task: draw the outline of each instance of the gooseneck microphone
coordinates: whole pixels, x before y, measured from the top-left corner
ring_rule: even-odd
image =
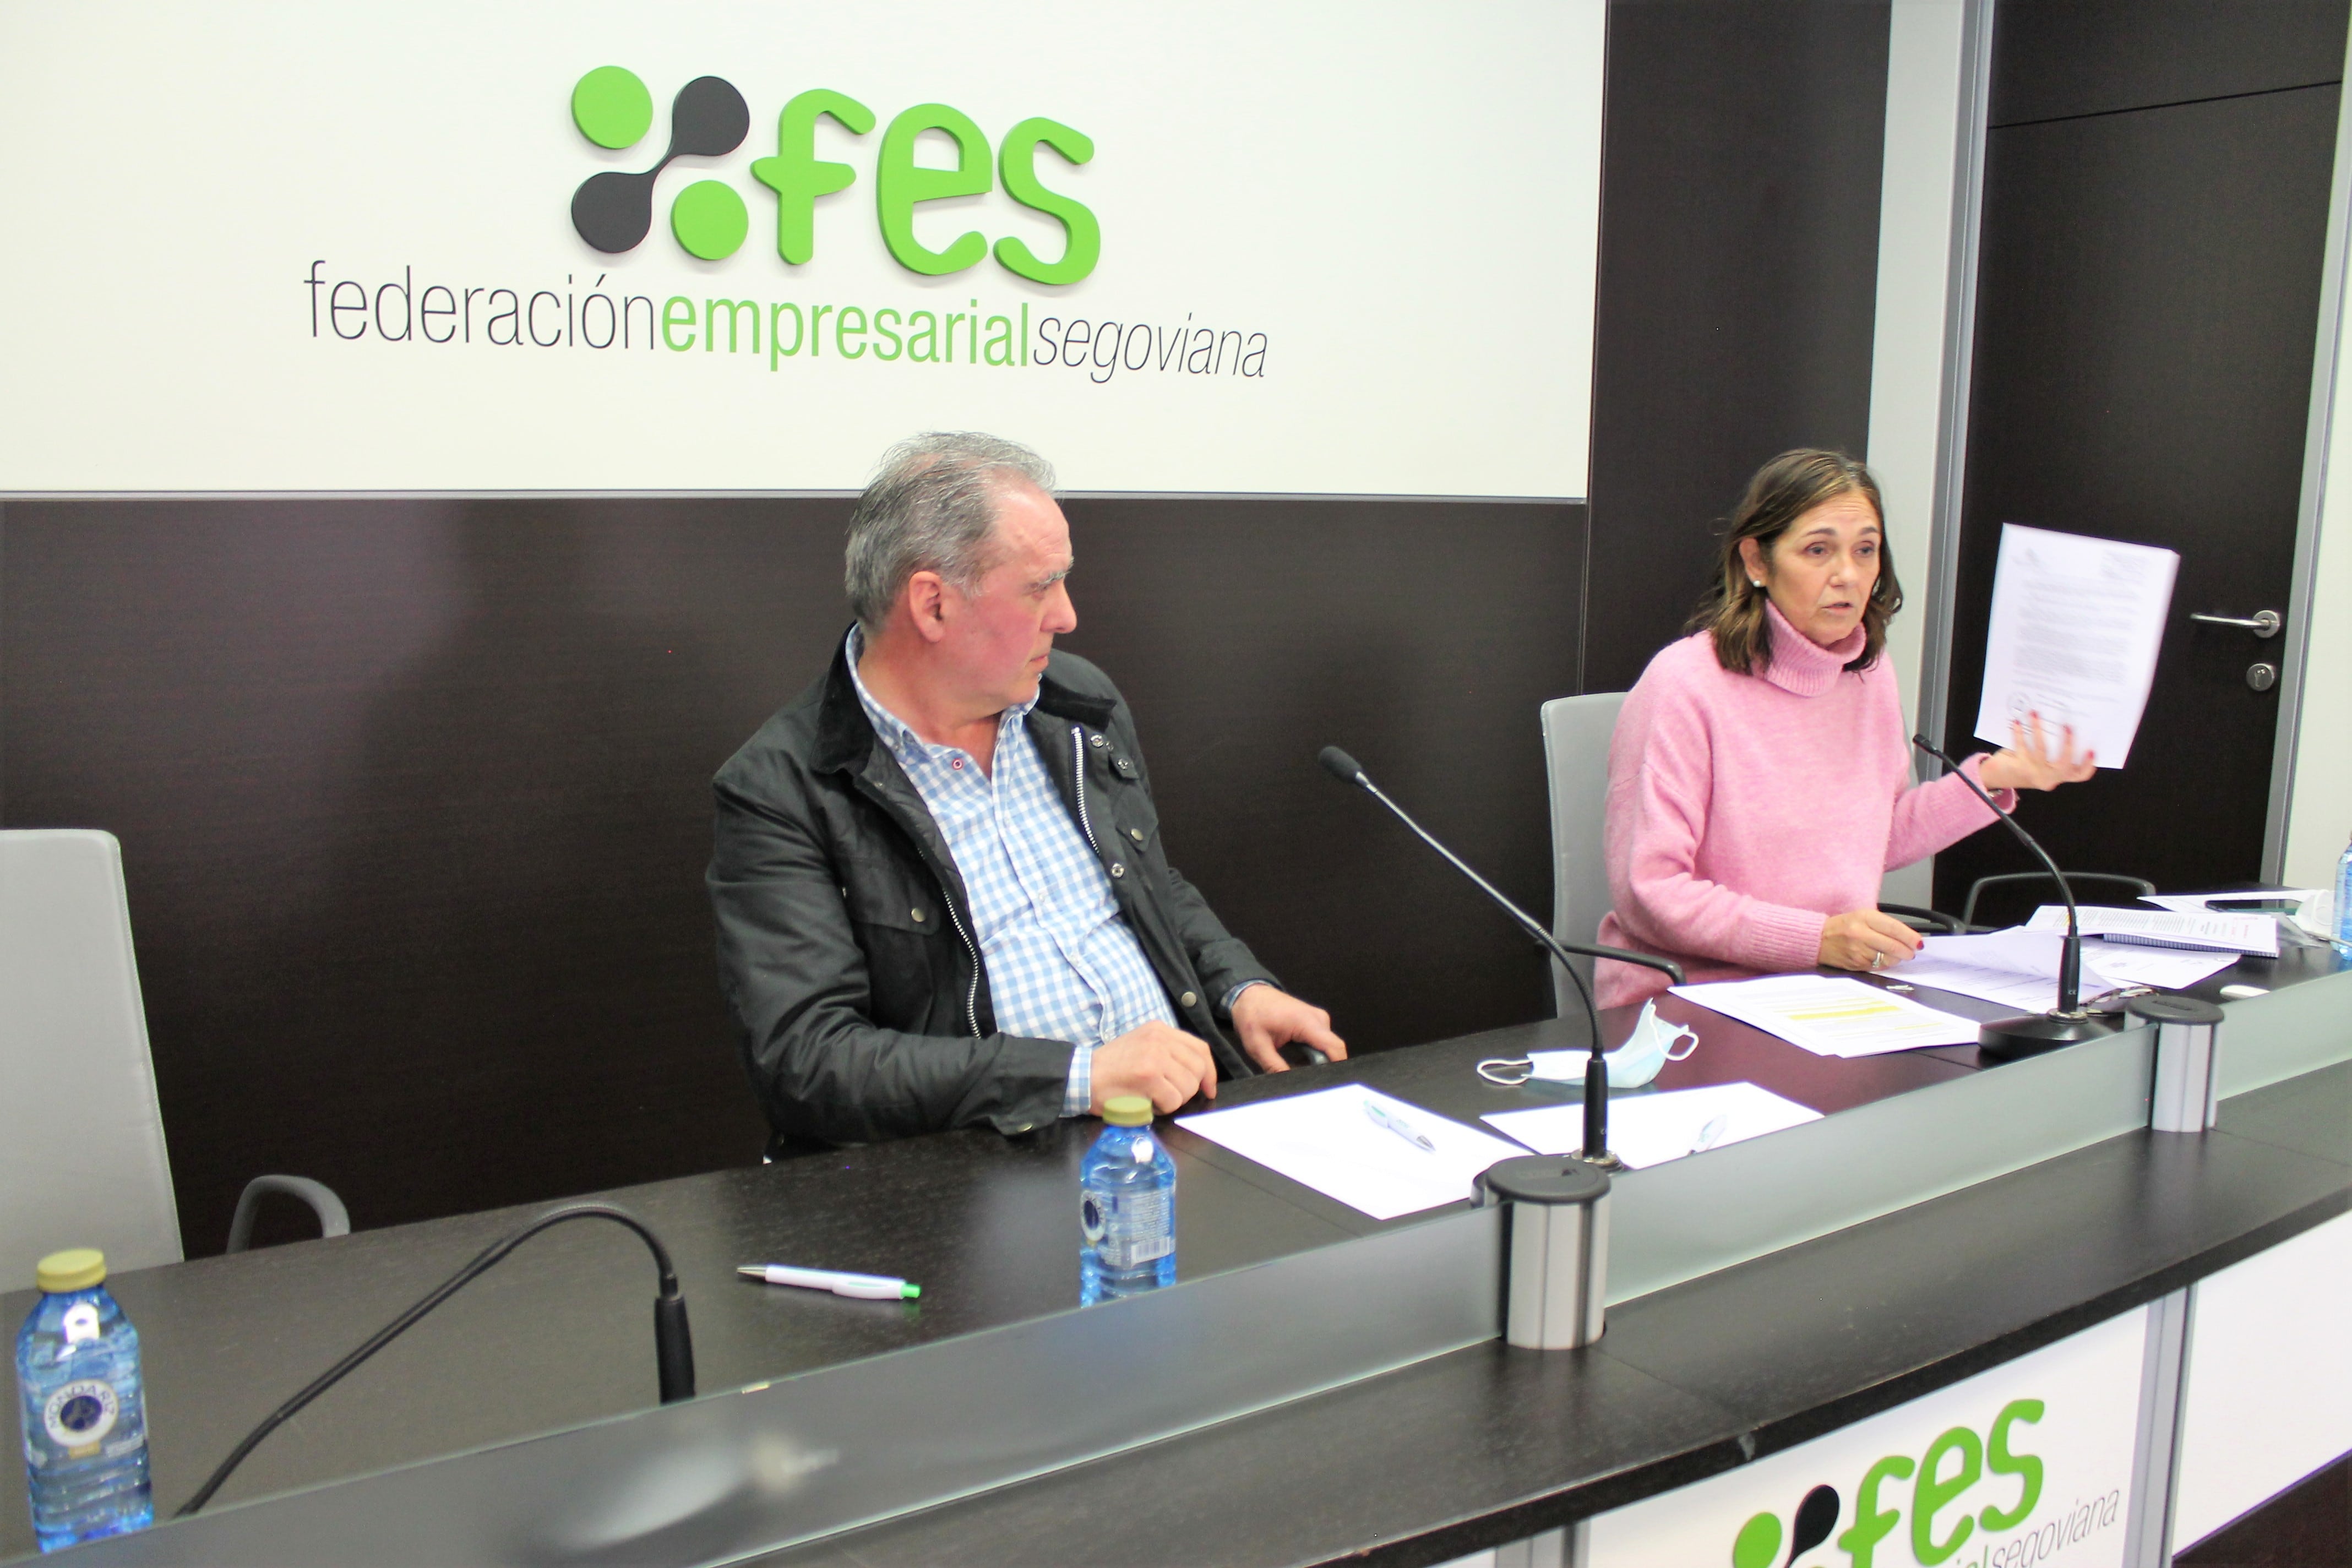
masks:
[[[659,1402],[667,1404],[692,1398],[696,1391],[693,1354],[686,1307],[670,1257],[659,1239],[638,1218],[614,1205],[587,1202],[566,1205],[543,1214],[490,1247],[267,1416],[230,1454],[175,1515],[192,1516],[208,1501],[241,1462],[274,1430],[477,1277],[497,1264],[530,1238],[557,1224],[579,1218],[604,1218],[635,1231],[651,1251],[657,1271],[659,1291],[654,1308]]]
[[[2056,884],[2068,911],[2067,930],[2063,939],[2056,1006],[2051,1013],[1997,1020],[1982,1026],[1979,1047],[1986,1055],[2003,1059],[2046,1051],[2112,1032],[2112,1026],[2083,1011],[2080,999],[2082,942],[2076,901],[2066,878],[2042,847],[1953,759],[1922,735],[1914,734],[1913,744],[1940,763],[1980,799],[2042,864]]]
[[[1685,981],[1682,969],[1672,961],[1643,953],[1601,946],[1562,942],[1427,831],[1375,784],[1352,757],[1336,746],[1326,746],[1319,754],[1320,764],[1340,781],[1355,784],[1382,805],[1421,839],[1528,932],[1561,964],[1576,985],[1587,1014],[1590,1029],[1590,1052],[1583,1082],[1583,1146],[1579,1157],[1605,1168],[1621,1168],[1622,1163],[1607,1148],[1608,1076],[1601,1029],[1590,988],[1569,958],[1570,953],[1624,962],[1663,972],[1677,985]]]

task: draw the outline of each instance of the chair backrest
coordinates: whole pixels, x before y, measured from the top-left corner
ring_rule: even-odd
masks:
[[[1613,691],[1559,699],[1543,703],[1540,712],[1549,784],[1555,890],[1552,934],[1561,941],[1591,944],[1612,902],[1602,851],[1611,739],[1626,693]],[[1557,1009],[1562,1016],[1581,1011],[1572,985],[1552,964]],[[1580,957],[1574,961],[1590,984],[1593,961]]]
[[[38,1257],[68,1247],[100,1247],[113,1271],[179,1261],[184,1257],[131,935],[120,844],[110,834],[92,830],[0,831],[0,1289],[29,1289]]]

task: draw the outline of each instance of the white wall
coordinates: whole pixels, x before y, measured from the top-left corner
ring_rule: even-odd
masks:
[[[2337,348],[2338,384],[2329,436],[2326,480],[2322,497],[2309,632],[2282,879],[2290,886],[2332,887],[2336,862],[2352,838],[2352,406],[2347,406],[2346,372],[2352,363],[2352,311],[2347,310]]]
[[[1916,722],[1927,616],[1929,544],[1942,412],[1945,333],[1950,280],[1951,222],[1960,114],[1963,7],[1960,0],[1895,0],[1891,20],[1868,459],[1881,484],[1886,506],[1888,552],[1901,573],[1910,605],[1890,626],[1888,650],[1903,690],[1906,730]],[[1883,898],[1926,907],[1932,890],[1932,859],[1887,875]]]
[[[0,259],[0,490],[853,490],[886,445],[920,428],[986,427],[1038,446],[1070,489],[1581,497],[1588,442],[1605,16],[1601,0],[1394,1],[1351,8],[1194,0],[1144,6],[1034,0],[985,7],[942,0],[847,7],[809,0],[352,0],[331,10],[258,0],[0,5],[0,202],[12,237]],[[574,227],[575,189],[648,171],[668,142],[674,96],[705,76],[749,119],[745,134],[661,173],[645,227],[604,253]],[[971,120],[966,171],[984,193],[928,200],[908,220],[916,256],[980,239],[961,269],[939,274],[883,232],[886,148],[911,144],[919,168],[954,161],[948,135],[898,116],[934,102]],[[1019,167],[1100,221],[1100,257],[1086,275],[1056,283],[1021,274],[990,241],[1058,260],[1068,243],[1057,221],[1012,197]],[[574,83],[603,67],[635,73],[651,125],[601,146],[572,119]],[[852,179],[815,202],[813,250],[792,261],[773,180],[804,191],[809,155]],[[783,107],[818,88],[845,95],[873,125],[779,129]],[[1038,118],[1084,133],[1092,156],[996,163]],[[690,191],[744,226],[694,247],[672,222]]]

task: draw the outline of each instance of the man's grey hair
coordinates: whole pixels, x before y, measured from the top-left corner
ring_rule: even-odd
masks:
[[[1007,480],[1026,481],[1050,496],[1055,482],[1052,467],[1038,454],[1012,441],[977,432],[929,432],[903,441],[887,451],[853,511],[846,539],[845,585],[851,606],[867,637],[878,635],[898,594],[914,573],[931,570],[967,594],[976,593],[994,561],[993,530],[1001,489]]]

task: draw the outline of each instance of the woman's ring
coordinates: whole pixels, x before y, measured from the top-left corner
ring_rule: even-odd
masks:
[[[1882,966],[1885,956],[1883,951],[1874,949],[1871,959],[1871,968],[1874,970]]]

